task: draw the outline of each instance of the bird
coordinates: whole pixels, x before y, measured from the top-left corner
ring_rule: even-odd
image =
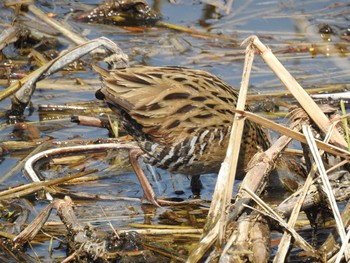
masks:
[[[96,98],[104,100],[113,111],[120,115],[122,127],[131,135],[138,144],[141,150],[130,153],[130,160],[143,188],[146,199],[155,205],[159,205],[154,192],[137,161],[140,156],[149,164],[169,171],[198,178],[202,174],[214,173],[218,172],[226,154],[238,96],[237,90],[218,77],[206,71],[174,66],[135,66],[118,69],[107,70],[98,66],[93,66],[94,70],[101,75],[102,83],[102,88],[96,92]],[[245,168],[252,157],[259,151],[266,150],[271,145],[266,131],[258,124],[246,120],[244,127],[237,168],[237,179],[244,178]],[[252,110],[247,106],[246,110]]]

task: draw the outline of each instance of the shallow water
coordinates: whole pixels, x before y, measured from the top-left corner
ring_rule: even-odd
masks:
[[[72,19],[72,11],[94,6],[101,2],[92,0],[75,2],[60,0],[54,1],[37,1],[36,6],[46,12],[57,13],[56,19],[63,19],[77,31],[90,39],[105,36],[116,42],[130,57],[131,64],[154,65],[173,65],[190,67],[209,71],[236,87],[240,85],[244,55],[244,48],[239,45],[244,39],[253,34],[259,36],[262,42],[269,46],[287,68],[304,87],[312,87],[349,83],[349,42],[339,39],[349,26],[348,18],[350,11],[346,5],[335,6],[328,1],[235,1],[231,12],[227,15],[211,6],[200,1],[177,1],[173,4],[166,1],[149,1],[150,6],[162,14],[163,21],[200,31],[231,37],[231,42],[216,38],[199,37],[165,28],[148,28],[141,32],[134,32],[124,28],[107,25],[88,24],[77,22]],[[52,84],[48,86],[39,86],[32,98],[32,108],[25,111],[25,120],[34,124],[40,131],[40,139],[49,138],[53,140],[92,139],[108,137],[108,132],[103,129],[79,126],[70,122],[69,116],[53,116],[55,122],[37,109],[40,104],[58,104],[95,101],[94,91],[99,88],[98,77],[87,65],[84,70],[79,72],[59,72],[50,77]],[[189,214],[183,215],[181,209],[173,208],[155,209],[151,212],[140,205],[138,201],[123,201],[115,207],[115,201],[77,201],[76,215],[84,222],[88,222],[108,230],[107,221],[100,207],[107,211],[115,228],[127,229],[130,222],[160,224],[164,221],[168,223],[191,225]],[[116,174],[93,183],[71,185],[67,188],[76,192],[102,193],[120,197],[140,198],[142,193],[137,180],[129,168],[123,168],[121,172],[111,172]],[[263,93],[286,90],[258,55],[255,60],[250,83],[251,93]],[[150,177],[158,195],[186,199],[191,197],[188,177],[171,177],[161,171],[155,179]],[[2,154],[0,161],[0,170],[4,177],[13,167],[30,153],[32,149]],[[29,139],[22,133],[14,132],[13,125],[7,125],[4,116],[0,124],[0,141],[20,141]],[[28,179],[23,174],[20,165],[10,177],[0,181],[1,188],[27,183]],[[47,262],[66,255],[62,249],[56,249],[50,259],[47,254],[48,241],[42,245],[36,245],[35,250]],[[204,187],[201,198],[209,201],[215,184],[215,175],[202,176]],[[104,169],[114,160],[106,158],[102,160],[91,158],[85,168],[96,167],[103,171],[96,175],[102,176]],[[21,70],[27,71],[30,67],[29,62],[18,54],[11,45],[4,50],[8,59],[26,61]],[[50,169],[45,175],[51,178],[82,169],[63,166]],[[68,90],[61,87],[61,80],[68,80],[73,86],[77,77],[84,81],[91,80],[92,84],[83,88],[77,86]],[[199,226],[203,225],[207,205],[189,207],[197,219]],[[31,209],[30,219],[48,203],[44,201],[38,201],[32,198],[27,206]],[[14,15],[14,11],[0,5],[0,11],[3,15],[0,27],[5,27],[5,23],[10,23]],[[24,25],[33,20],[33,14],[29,12],[20,15],[17,19],[19,25]],[[162,216],[167,209],[177,213],[181,219],[180,223],[171,218],[164,220]],[[60,44],[58,48],[61,51],[75,45],[64,37],[59,35]],[[327,36],[322,35],[319,30],[327,23],[333,30],[334,34]],[[1,113],[10,108],[10,99],[5,99],[0,104]],[[52,215],[49,221],[59,221],[56,215]],[[2,88],[9,86],[3,82]]]

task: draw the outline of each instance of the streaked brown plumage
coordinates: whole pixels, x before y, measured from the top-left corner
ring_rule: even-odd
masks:
[[[122,123],[124,127],[135,139],[144,152],[144,158],[151,164],[171,171],[188,175],[198,175],[206,173],[217,172],[225,156],[229,138],[230,128],[232,124],[237,98],[237,91],[221,79],[209,73],[204,71],[178,67],[158,67],[142,66],[108,71],[95,66],[96,71],[101,74],[104,84],[101,91],[105,100],[111,108],[122,115]],[[251,158],[260,148],[264,150],[270,145],[265,133],[260,126],[246,120],[244,130],[244,134],[242,142],[238,167],[238,177],[243,177],[244,169]]]

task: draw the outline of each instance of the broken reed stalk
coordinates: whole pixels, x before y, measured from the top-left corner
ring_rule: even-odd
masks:
[[[109,143],[105,144],[88,145],[82,146],[81,145],[77,146],[65,147],[46,150],[36,154],[30,157],[25,163],[24,167],[24,171],[27,175],[34,182],[41,182],[37,174],[34,169],[35,163],[41,159],[56,155],[63,154],[82,152],[86,152],[90,150],[101,150],[116,149],[127,148],[129,149],[138,148],[137,146],[129,144],[115,143]],[[49,200],[54,200],[50,193],[46,193],[46,198]]]
[[[230,37],[225,36],[211,33],[204,32],[193,29],[188,28],[173,24],[161,21],[158,21],[154,24],[157,26],[166,28],[182,32],[183,33],[187,33],[193,35],[191,36],[196,36],[203,37],[211,39],[216,39],[224,41],[236,43],[237,41],[237,39]]]
[[[345,238],[346,243],[342,243],[341,247],[338,252],[337,256],[335,260],[335,263],[340,263],[342,259],[343,254],[346,255],[347,251],[349,248],[348,243],[350,239],[350,232],[349,230]],[[349,262],[348,260],[347,262]]]
[[[116,149],[128,149],[126,150],[140,149],[136,144],[119,142],[117,143],[105,143],[99,144],[83,145],[64,147],[56,148],[43,151],[32,156],[26,161],[24,167],[24,171],[31,180],[38,184],[34,184],[36,188],[35,187],[35,191],[42,190],[44,186],[46,187],[52,185],[53,181],[63,179],[61,178],[56,179],[46,182],[42,182],[37,174],[34,169],[35,164],[41,159],[50,158],[59,155],[73,154],[77,154],[86,153],[90,151],[104,151]],[[163,205],[174,205],[193,204],[197,204],[203,202],[200,200],[193,200],[178,202],[169,201],[161,199],[158,199],[159,203]],[[54,200],[50,193],[46,193],[46,198],[49,200]],[[77,175],[78,178],[84,175]],[[51,184],[48,183],[51,182]]]
[[[332,124],[326,116],[320,109],[319,107],[307,93],[287,70],[268,48],[255,36],[248,37],[249,42],[257,48],[260,52],[260,54],[264,60],[275,74],[293,95],[304,109],[310,116],[319,128],[326,134],[331,126]],[[334,144],[338,146],[343,148],[347,148],[347,144],[342,135],[335,129],[330,141]]]
[[[341,250],[343,250],[343,245],[341,249],[339,249],[338,242],[338,234],[335,228],[329,235],[326,240],[320,247],[328,257],[329,261],[330,262],[334,262],[334,254],[338,253],[342,253]],[[347,203],[342,212],[342,221],[343,223],[346,227],[348,230],[350,223],[350,203],[349,199],[347,199]],[[347,236],[348,238],[349,233],[348,231]]]
[[[12,168],[6,174],[2,175],[0,179],[0,183],[2,183],[9,179],[11,177],[12,177],[15,172],[17,172],[30,157],[38,153],[43,150],[43,149],[46,145],[46,143],[44,141],[43,143],[39,145],[30,153],[22,160],[20,161]],[[34,146],[33,144],[32,146]]]
[[[310,186],[312,185],[314,177],[316,170],[312,169],[309,174],[300,192],[301,192],[299,197],[288,221],[288,225],[290,228],[294,228],[296,222],[303,203],[305,199],[308,192]],[[286,257],[289,250],[290,244],[292,237],[292,236],[288,231],[284,231],[284,233],[282,237],[276,254],[274,258],[273,263],[284,262]]]
[[[73,179],[81,177],[97,172],[97,169],[92,169],[94,170],[90,170],[77,173],[58,178],[52,180],[46,181],[33,182],[28,184],[16,187],[0,192],[0,201],[5,200],[17,198],[31,194],[35,193],[42,190],[49,191],[50,191],[50,187],[69,181]],[[48,198],[52,198],[51,194],[50,197]],[[49,199],[47,200],[51,200],[53,199]]]
[[[41,20],[48,24],[50,26],[56,29],[69,39],[78,45],[85,43],[89,40],[80,35],[76,32],[73,32],[73,29],[68,29],[67,26],[56,20],[49,17],[49,16],[34,5],[33,6],[32,4],[28,6],[28,9],[36,16]]]
[[[303,126],[303,130],[305,134],[314,160],[317,165],[319,173],[321,177],[328,199],[330,205],[335,219],[339,235],[343,244],[348,244],[344,227],[339,210],[328,178],[326,172],[323,162],[320,155],[310,128],[309,126]],[[350,255],[349,247],[347,247],[344,252],[346,261],[349,261]]]
[[[26,161],[24,168],[25,173],[35,182],[40,182],[40,180],[34,169],[35,163],[44,158],[52,157],[53,156],[63,154],[68,154],[85,152],[92,151],[103,151],[113,149],[139,149],[138,146],[132,144],[112,143],[106,143],[104,144],[83,145],[76,146],[64,147],[46,150],[32,156]]]
[[[22,247],[28,242],[29,242],[34,239],[37,234],[42,228],[46,222],[49,216],[54,205],[55,204],[51,203],[46,206],[30,224],[19,234],[13,239],[14,245],[15,248]]]
[[[300,212],[303,203],[308,193],[309,189],[313,182],[317,168],[317,167],[314,162],[303,186],[300,190],[300,194],[293,209],[290,217],[288,221],[288,226],[292,228],[294,228],[296,222]],[[284,262],[288,252],[292,236],[290,235],[288,231],[284,231],[282,238],[278,247],[278,250],[275,257],[273,261],[273,263]],[[327,143],[331,134],[332,133],[328,133],[325,139],[326,144]],[[323,155],[324,151],[320,151],[320,154]]]
[[[36,83],[43,78],[51,75],[58,71],[70,63],[91,52],[101,47],[105,48],[110,52],[117,55],[121,64],[128,65],[128,56],[121,50],[117,44],[105,37],[100,37],[102,38],[95,39],[82,44],[62,54],[45,65],[39,68],[22,79],[14,83],[4,90],[0,92],[0,101],[6,98],[16,92],[15,96],[12,99],[12,114],[17,115],[21,115],[29,102],[36,86]]]
[[[344,150],[335,147],[324,142],[317,142],[319,146],[321,145],[323,149],[324,149],[337,155],[344,155],[341,157],[349,158],[348,152]],[[266,125],[266,122],[271,122],[267,120],[262,120],[264,119],[258,116],[251,117],[252,113],[248,113],[246,114],[250,114],[248,117],[249,121],[260,120],[256,122],[263,124],[261,125],[266,126],[270,128],[268,129],[279,131],[279,128],[272,128],[279,125],[272,123],[268,125]],[[286,253],[284,252],[280,252],[280,250],[279,250],[274,261],[275,262],[279,262],[283,261],[283,253]],[[288,241],[285,241],[282,237],[281,244],[282,247],[284,243],[284,246],[288,247]],[[298,214],[295,209],[293,215],[297,215]],[[312,181],[310,177],[305,184],[306,186],[308,181]],[[299,140],[303,142],[306,140],[304,136],[302,140]],[[301,199],[296,203],[302,204],[302,203]],[[347,161],[346,160],[341,163],[343,164],[347,162]],[[294,131],[289,130],[292,134]],[[331,134],[331,130],[327,136]],[[286,132],[284,132],[284,134],[289,134]],[[301,193],[305,192],[305,187],[303,192]],[[339,151],[341,152],[337,152],[337,150]],[[245,115],[245,113],[242,114]],[[343,246],[342,249],[344,249]],[[326,140],[327,142],[327,137]],[[348,235],[346,238],[347,239]]]
[[[213,197],[213,200],[206,224],[205,229],[206,236],[202,239],[197,248],[193,251],[188,259],[191,262],[196,262],[202,257],[205,252],[213,243],[217,237],[214,229],[219,232],[218,237],[223,237],[223,231],[227,223],[227,216],[222,216],[220,215],[226,211],[227,198],[225,203],[224,195],[228,198],[226,187],[231,187],[230,193],[232,194],[233,183],[231,185],[231,181],[220,181],[224,178],[234,179],[235,172],[233,171],[233,176],[228,178],[227,172],[235,169],[236,156],[229,151],[236,150],[230,147],[232,139],[232,145],[237,147],[237,151],[238,153],[241,134],[240,134],[237,140],[237,134],[235,140],[231,137],[225,161],[223,163],[218,176],[218,179]],[[261,43],[257,37],[253,36],[246,40],[249,44],[247,48],[255,49],[253,47],[258,48],[265,61],[291,92],[297,99],[301,105],[305,107],[307,112],[313,111],[317,112],[321,111],[315,103],[307,94],[303,89],[270,51]],[[322,130],[326,133],[332,126],[327,117],[322,113],[321,118],[319,113],[314,119],[316,123],[320,126]],[[334,131],[332,142],[344,148],[345,141],[337,131]],[[349,158],[349,152],[343,150],[339,148],[328,145],[330,144],[323,145],[319,142],[317,143],[320,144],[329,151],[341,152]],[[240,104],[238,103],[236,112],[244,116],[254,116],[253,114],[245,112],[239,109]],[[231,132],[231,136],[236,132],[238,121],[235,117]],[[294,132],[293,134],[305,143],[306,141],[305,137],[300,133]],[[284,134],[289,136],[291,130],[282,126],[278,127],[285,132]],[[248,82],[249,80],[249,74],[246,75],[246,70],[243,74],[242,87],[245,83],[245,77],[248,76]],[[221,247],[222,241],[218,240],[218,247]],[[226,159],[232,158],[233,165]],[[246,63],[248,60],[248,51],[246,57]],[[226,194],[222,194],[222,190],[223,188]],[[307,97],[306,101],[307,103],[304,102],[305,96]],[[239,102],[241,97],[239,95],[238,102]],[[311,104],[310,108],[307,104]],[[222,186],[225,182],[226,186]],[[237,142],[236,146],[234,142]]]
[[[227,209],[231,201],[234,182],[235,178],[240,147],[244,124],[244,118],[240,118],[239,114],[236,113],[231,130],[229,144],[224,162],[222,164],[217,179],[212,201],[204,229],[204,235],[198,245],[191,253],[188,259],[188,262],[198,262],[209,248],[217,240],[218,247],[221,247],[225,235],[227,220]],[[254,49],[249,44],[246,49],[245,63],[242,76],[242,80],[236,107],[241,110],[244,110],[246,100],[250,74],[254,56]]]
[[[305,137],[302,133],[294,131],[284,126],[263,118],[253,113],[246,111],[240,111],[236,110],[235,112],[237,112],[251,121],[261,125],[266,128],[277,132],[281,134],[286,135],[292,138],[293,139],[305,144],[307,143],[307,141]],[[315,140],[318,148],[325,151],[326,152],[340,157],[345,159],[350,160],[350,154],[348,151],[330,144],[324,142],[319,140]]]
[[[265,61],[296,98],[304,108],[312,117],[316,123],[325,134],[333,127],[328,118],[324,115],[316,104],[307,94],[303,89],[277,59],[258,39],[259,38],[252,36],[254,37],[249,38],[249,46],[258,48]],[[209,242],[203,242],[208,246],[212,244],[216,238],[213,229],[216,228],[217,224],[221,224],[218,229],[220,231],[218,237],[224,237],[222,230],[225,229],[227,222],[221,222],[228,219],[226,216],[220,216],[219,210],[223,211],[227,207],[222,207],[223,199],[219,197],[218,206],[215,198],[213,198],[213,202],[209,214],[205,231],[208,235],[205,237],[210,238]],[[336,129],[332,136],[332,142],[337,145],[343,148],[346,146],[344,138],[343,138]],[[318,142],[320,144],[329,151],[339,151],[349,159],[349,152],[336,147]],[[199,251],[203,252],[205,249],[199,245],[189,258],[189,261],[195,262],[200,259]],[[302,247],[308,251],[314,251],[312,247],[302,242]],[[305,142],[307,140],[299,133],[294,133],[298,137]],[[237,124],[237,119],[235,119],[231,132],[231,136]],[[232,148],[228,147],[227,158],[230,156],[230,151]],[[221,177],[219,172],[218,181],[216,187],[218,187]],[[237,113],[242,113],[239,109],[239,104],[237,104]],[[228,167],[234,168],[234,162],[233,165],[228,162]],[[219,239],[218,243],[218,247],[221,247],[221,242]],[[226,164],[226,158],[224,164],[223,162],[222,171]],[[218,222],[212,219],[217,219],[216,216],[221,220]],[[215,190],[214,197],[217,190],[222,188],[216,188]],[[232,187],[230,180],[228,186]],[[235,162],[235,157],[233,154],[232,157]],[[235,176],[229,177],[231,180]],[[283,127],[284,131],[288,128]],[[243,86],[244,79],[243,77],[242,86]],[[313,112],[317,112],[317,114],[312,114]],[[240,142],[239,138],[236,142]],[[226,193],[226,197],[228,197],[227,192]]]
[[[18,40],[18,36],[17,34],[19,30],[18,27],[8,27],[10,28],[3,29],[1,33],[0,34],[0,50],[4,50],[2,49],[11,43],[13,43]]]
[[[273,165],[283,149],[287,146],[291,139],[286,136],[282,136],[267,150],[263,153],[259,153],[254,156],[254,164],[251,164],[250,168],[245,177],[235,198],[235,202],[232,206],[232,210],[230,211],[228,220],[230,225],[237,221],[241,221],[245,214],[242,214],[242,212],[246,207],[246,206],[251,200],[250,196],[242,189],[248,188],[252,192],[256,193],[256,195],[260,195],[265,189],[267,182],[268,176],[273,167]],[[229,238],[220,256],[220,260],[225,261],[225,258],[229,258],[230,249],[230,245],[237,242],[235,235],[242,234],[238,231],[234,231]],[[242,237],[237,237],[238,240]]]
[[[235,204],[234,203],[230,212],[229,219],[230,222],[237,219],[237,218],[242,212],[244,208],[243,206],[249,203],[250,199],[248,195],[241,189],[245,188],[249,188],[253,192],[259,195],[263,192],[267,182],[267,175],[272,171],[273,165],[283,149],[288,145],[291,140],[291,138],[287,136],[282,136],[275,141],[271,147],[264,152],[255,155],[254,165],[250,168],[245,177],[236,196]]]
[[[225,159],[222,168],[226,163],[228,167],[228,171],[221,172],[221,168],[218,177],[218,182],[223,183],[223,188],[216,188],[214,193],[213,200],[209,213],[209,217],[212,216],[214,220],[217,215],[223,219],[224,219],[225,211],[232,197],[233,186],[237,167],[237,163],[239,154],[242,135],[244,124],[244,119],[237,114],[234,119],[233,125],[231,129],[230,141]],[[254,51],[249,45],[246,50],[246,58],[242,77],[242,81],[240,90],[237,102],[237,109],[244,110],[251,69],[254,56]],[[226,223],[223,222],[227,220],[225,220],[220,224],[224,223],[220,229],[222,231],[219,238],[223,238],[225,230]],[[221,194],[223,189],[224,189],[224,195],[223,199],[220,198],[216,199],[215,196]],[[215,203],[217,199],[219,202],[219,204]],[[215,215],[215,212],[219,212],[219,214]],[[219,211],[217,210],[219,206]]]
[[[149,243],[146,242],[143,244],[144,248],[156,253],[164,256],[167,257],[170,262],[174,262],[172,261],[179,262],[186,262],[186,259],[183,258],[167,250],[163,249],[162,249],[157,245],[153,245]]]
[[[271,243],[271,234],[269,225],[267,219],[267,217],[256,211],[249,213],[243,213],[235,223],[235,226],[233,232],[229,238],[220,256],[219,262],[267,262],[270,257]],[[214,260],[216,255],[211,255]]]
[[[331,84],[333,85],[325,84],[321,84],[316,88],[312,87],[306,87],[305,91],[309,94],[314,94],[310,97],[317,98],[324,95],[325,95],[326,98],[332,98],[334,90],[335,91],[342,91],[350,89],[350,84]],[[248,101],[254,101],[258,100],[262,98],[271,97],[291,97],[292,95],[290,91],[286,91],[282,90],[284,91],[272,91],[261,94],[249,94],[248,97]],[[324,93],[330,93],[328,92],[333,92],[330,94],[321,94]],[[337,93],[340,94],[345,94],[343,93]],[[336,99],[338,98],[333,98]]]
[[[243,133],[244,123],[245,120],[239,114],[235,114],[234,120],[230,136],[230,141],[226,156],[224,162],[226,161],[229,165],[230,170],[229,171],[228,179],[225,189],[224,187],[226,198],[225,196],[224,204],[223,208],[227,209],[231,202],[235,178],[241,143]],[[254,58],[254,54],[255,50],[252,46],[248,45],[246,49],[246,53],[244,66],[243,70],[241,86],[239,92],[236,108],[240,110],[244,110],[245,108],[246,101],[250,76],[251,71]],[[220,230],[222,231],[219,236],[219,245],[224,238],[226,229],[227,219],[227,215],[225,210],[223,210],[221,216],[221,226]]]
[[[264,214],[274,219],[275,220],[288,231],[289,231],[295,240],[296,243],[307,252],[314,256],[315,258],[320,259],[322,258],[319,252],[315,249],[296,232],[295,229],[289,227],[287,223],[270,207],[258,196],[252,191],[248,188],[243,188],[242,190],[249,194],[252,199],[264,210]]]

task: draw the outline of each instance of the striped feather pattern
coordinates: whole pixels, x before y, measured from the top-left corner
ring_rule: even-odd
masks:
[[[156,67],[142,66],[108,71],[95,66],[95,70],[102,76],[104,86],[101,90],[107,103],[122,116],[125,129],[138,141],[140,146],[146,153],[146,159],[152,164],[173,171],[190,175],[194,175],[218,171],[225,156],[226,150],[228,144],[230,128],[233,120],[233,110],[236,106],[237,96],[237,91],[216,76],[204,71],[178,67]],[[253,123],[246,122],[240,156],[240,163],[241,173],[249,160],[259,148],[266,149],[269,144],[266,134],[259,126]]]

